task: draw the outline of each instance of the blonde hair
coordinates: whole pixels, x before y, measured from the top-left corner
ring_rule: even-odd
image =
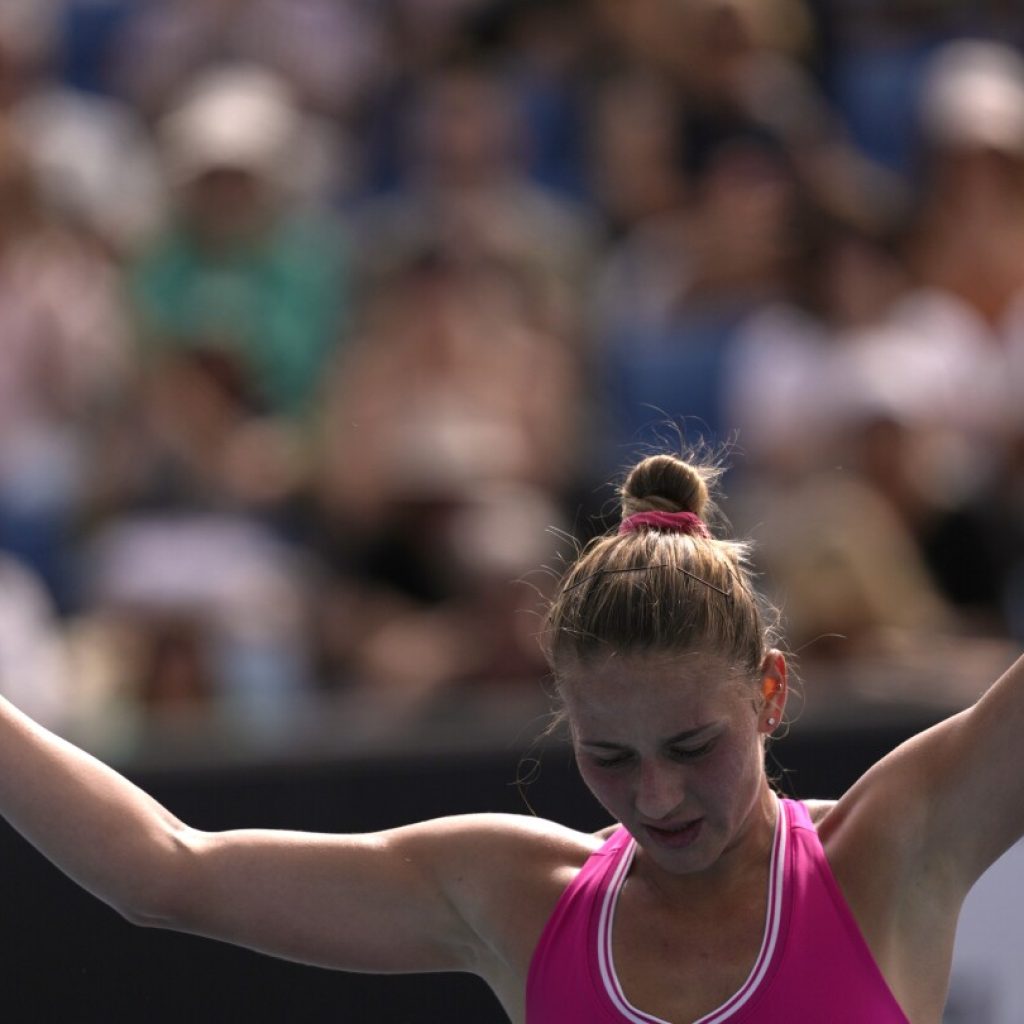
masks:
[[[608,654],[680,654],[698,652],[716,655],[756,675],[775,640],[775,615],[754,590],[749,564],[749,546],[738,541],[638,524],[627,531],[594,538],[567,569],[548,608],[541,643],[556,680],[569,668],[584,665]],[[710,495],[722,468],[663,454],[644,458],[630,471],[620,489],[622,519],[644,512],[690,512],[705,521],[718,513]]]

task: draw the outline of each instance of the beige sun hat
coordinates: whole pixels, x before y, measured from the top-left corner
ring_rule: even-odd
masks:
[[[288,83],[269,69],[258,66],[232,65],[209,70],[191,83],[176,106],[160,121],[159,134],[168,179],[174,184],[184,184],[212,170],[223,168],[242,170],[263,178],[277,180],[283,177],[287,162],[302,132],[303,118]]]

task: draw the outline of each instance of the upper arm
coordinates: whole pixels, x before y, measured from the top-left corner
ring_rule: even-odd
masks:
[[[875,766],[838,804],[838,819],[859,818],[876,836],[885,833],[889,838],[889,854],[904,858],[908,871],[927,870],[963,895],[982,873],[1024,833],[1024,659],[1018,660],[975,705],[907,741]]]
[[[936,845],[944,843],[953,851],[968,886],[1024,833],[1024,658],[1018,660],[972,707],[935,728],[934,750],[929,750],[930,841]]]
[[[529,863],[531,850],[541,846],[538,830],[512,816],[474,815],[437,820],[371,835],[333,835],[254,830],[213,833],[189,831],[182,838],[172,895],[148,920],[292,959],[334,968],[367,972],[477,970],[488,955],[495,899],[514,899],[518,879]],[[501,888],[492,884],[499,873],[504,876]]]

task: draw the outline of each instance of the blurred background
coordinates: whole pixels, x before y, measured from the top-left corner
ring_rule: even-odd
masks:
[[[603,824],[556,745],[524,800],[514,782],[532,776],[547,706],[536,634],[545,597],[572,547],[615,521],[613,479],[641,453],[704,443],[728,448],[724,511],[736,534],[754,540],[766,595],[779,604],[806,695],[791,737],[777,749],[782,787],[799,796],[833,796],[891,744],[969,702],[1011,662],[1024,637],[1024,20],[1015,0],[196,0],[4,0],[0,5],[0,690],[30,713],[141,780],[196,824],[369,829],[454,810],[537,809],[584,828]],[[210,968],[212,979],[243,975],[268,1019],[429,1021],[501,1019],[484,996],[452,981],[346,981],[239,957]],[[185,1005],[203,986],[148,977],[180,937],[139,937],[83,902],[65,981],[78,1006],[60,1019],[113,1019],[102,931],[121,961],[140,945],[134,1013],[230,1020],[241,1003]],[[997,961],[1022,940],[992,923],[1024,863],[966,925],[947,1022],[1022,1024],[1024,999]],[[27,912],[19,924],[26,978],[57,956]],[[186,939],[182,971],[234,955]],[[73,898],[46,869],[37,883],[63,919]],[[29,987],[24,1020],[41,1018]]]

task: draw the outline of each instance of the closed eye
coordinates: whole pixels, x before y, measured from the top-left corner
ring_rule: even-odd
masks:
[[[626,753],[621,753],[606,757],[600,757],[596,755],[590,755],[590,760],[596,767],[603,768],[614,768],[626,764],[630,758],[630,754]]]
[[[671,755],[679,760],[688,761],[696,760],[710,753],[715,745],[717,736],[696,748],[676,748],[671,751]],[[594,766],[601,768],[613,768],[623,766],[629,762],[632,756],[628,751],[603,757],[591,753],[589,757]]]
[[[715,745],[715,739],[712,739],[699,747],[693,748],[677,748],[672,751],[673,755],[683,760],[695,760],[710,753]]]

